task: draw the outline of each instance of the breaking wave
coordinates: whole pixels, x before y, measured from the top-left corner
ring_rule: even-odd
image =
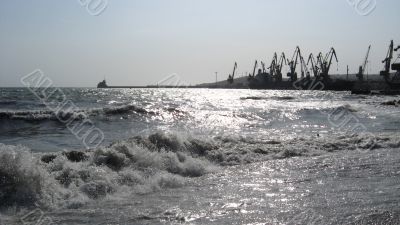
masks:
[[[388,101],[381,103],[381,105],[390,106],[396,106],[396,107],[400,106],[400,100],[395,101],[397,100],[395,100],[391,100],[393,101]]]
[[[0,209],[16,206],[23,207],[38,205],[42,207],[56,207],[77,208],[91,201],[105,198],[109,196],[118,196],[126,194],[140,194],[152,192],[166,188],[176,188],[185,185],[189,180],[217,170],[222,166],[228,166],[244,164],[274,159],[314,156],[341,151],[369,151],[384,148],[400,148],[400,137],[386,136],[371,137],[367,135],[350,135],[324,138],[320,137],[301,137],[290,140],[277,140],[259,141],[255,139],[226,137],[220,136],[210,140],[203,140],[158,132],[146,137],[135,137],[125,140],[116,142],[107,147],[101,147],[93,150],[50,153],[31,153],[29,149],[21,146],[11,146],[0,144]]]
[[[73,120],[82,120],[92,116],[104,115],[108,116],[126,114],[133,113],[149,115],[154,115],[155,113],[142,108],[138,107],[134,105],[123,105],[125,106],[103,108],[99,109],[94,109],[63,111],[61,110],[56,112],[51,110],[38,110],[16,111],[0,111],[0,120],[12,120],[35,121],[43,121],[54,120],[52,121],[60,120],[64,121]]]
[[[31,153],[29,149],[19,146],[9,146],[0,144],[0,208],[7,208],[13,206],[32,206],[39,203],[42,207],[78,207],[88,201],[104,198],[109,195],[120,194],[126,192],[143,193],[155,191],[164,188],[174,188],[184,185],[187,177],[199,177],[213,170],[214,166],[207,160],[200,156],[202,145],[194,141],[181,141],[176,137],[154,134],[145,139],[135,138],[124,141],[119,141],[109,146],[89,151],[73,151],[48,154],[40,153]]]

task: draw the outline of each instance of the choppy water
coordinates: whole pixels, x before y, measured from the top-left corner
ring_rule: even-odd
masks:
[[[70,89],[61,89],[65,96],[43,100],[40,93],[36,96],[27,89],[0,89],[0,177],[0,224],[20,224],[27,221],[51,221],[57,224],[147,224],[170,223],[209,224],[399,224],[400,208],[400,109],[396,104],[381,104],[400,100],[400,96],[353,96],[346,92],[268,91],[242,90],[170,89]],[[81,136],[89,127],[104,134],[104,140],[91,142]],[[67,102],[75,107],[57,107]]]

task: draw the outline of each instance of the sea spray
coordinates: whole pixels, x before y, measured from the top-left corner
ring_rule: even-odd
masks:
[[[28,149],[20,146],[7,146],[0,143],[0,207],[19,206],[32,206],[35,204],[41,204],[48,207],[53,202],[61,198],[57,184],[48,172],[42,167],[38,159],[36,159]]]
[[[113,196],[131,195],[148,193],[167,188],[175,188],[184,186],[189,180],[217,170],[222,166],[238,165],[274,159],[315,156],[338,151],[354,151],[361,147],[371,151],[382,148],[398,147],[400,142],[398,136],[381,135],[376,138],[376,146],[372,149],[367,145],[369,138],[361,134],[324,137],[300,137],[287,140],[260,140],[242,137],[227,137],[221,136],[207,141],[171,133],[157,132],[146,137],[136,137],[118,141],[107,147],[101,147],[91,150],[50,153],[32,153],[26,148],[19,146],[12,146],[0,145],[0,200],[2,209],[12,206],[27,207],[37,205],[48,207],[76,208],[81,207],[91,201],[97,201]]]

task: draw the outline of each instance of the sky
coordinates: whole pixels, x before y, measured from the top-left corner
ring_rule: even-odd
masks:
[[[285,52],[290,58],[298,44],[305,58],[311,53],[328,52],[332,46],[336,49],[339,62],[332,65],[331,73],[345,73],[348,64],[351,73],[355,73],[364,60],[368,46],[372,44],[368,73],[376,75],[383,66],[381,61],[385,58],[389,43],[393,39],[396,45],[400,45],[399,15],[400,0],[362,0],[376,2],[376,7],[369,15],[363,16],[358,13],[360,8],[349,4],[360,0],[150,0],[108,0],[105,9],[100,13],[85,5],[91,1],[107,1],[105,0],[37,0],[33,1],[19,0],[0,0],[0,87],[22,86],[20,78],[38,69],[53,81],[55,86],[70,87],[95,87],[105,76],[109,85],[146,85],[159,83],[172,75],[183,84],[196,84],[215,81],[215,71],[219,80],[226,79],[232,71],[234,62],[238,62],[238,76],[250,72],[256,59],[270,64],[274,52]]]

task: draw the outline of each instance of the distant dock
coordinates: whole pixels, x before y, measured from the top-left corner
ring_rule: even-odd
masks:
[[[114,86],[98,87],[99,88],[119,89],[137,89],[154,88],[186,88],[200,88],[197,86],[164,86],[152,85],[149,85],[145,86]]]

